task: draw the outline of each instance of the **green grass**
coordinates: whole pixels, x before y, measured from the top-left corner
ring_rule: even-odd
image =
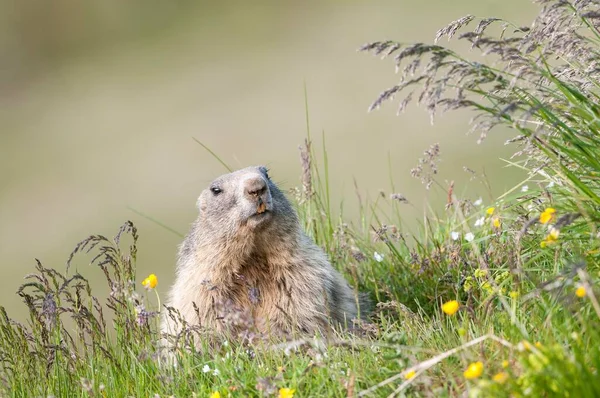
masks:
[[[258,341],[246,347],[221,339],[205,340],[205,349],[193,353],[182,349],[177,368],[158,365],[158,316],[160,297],[140,285],[146,275],[135,275],[137,231],[133,223],[125,223],[114,239],[93,235],[79,244],[69,262],[84,262],[91,254],[94,268],[84,272],[104,272],[111,294],[107,297],[95,297],[86,279],[74,271],[49,269],[40,264],[19,292],[31,317],[26,325],[17,323],[0,309],[0,387],[2,396],[211,396],[271,396],[286,388],[294,389],[296,397],[397,396],[507,396],[600,396],[600,306],[597,299],[600,276],[598,239],[600,155],[596,72],[581,73],[591,60],[580,54],[569,54],[564,42],[551,43],[536,30],[515,29],[515,41],[506,36],[494,42],[478,27],[479,36],[463,35],[477,47],[502,46],[491,64],[475,63],[442,46],[410,46],[414,58],[433,56],[432,66],[403,86],[424,87],[423,103],[431,110],[444,106],[473,109],[481,120],[514,128],[525,145],[521,156],[510,161],[528,173],[527,191],[518,186],[491,203],[477,203],[449,192],[445,209],[431,209],[417,234],[405,235],[401,225],[398,200],[378,195],[374,201],[363,201],[358,221],[333,218],[325,143],[316,151],[309,132],[302,155],[303,184],[292,192],[304,228],[329,255],[333,263],[357,289],[369,293],[378,306],[356,334],[341,332],[325,341],[317,336],[298,336],[294,342]],[[551,2],[539,17],[555,12],[572,17],[563,20],[588,33],[566,38],[586,46],[586,54],[597,54],[599,41],[591,13],[598,6]],[[390,41],[367,44],[365,49],[389,55],[404,48]],[[519,75],[503,55],[517,54],[527,73]],[[461,305],[457,313],[444,314],[441,304],[454,300]],[[418,177],[435,189],[443,189],[425,170]],[[518,46],[537,36],[539,47],[529,52]],[[455,98],[443,97],[447,86],[466,90]],[[555,208],[551,221],[542,224],[540,214]],[[435,150],[424,155],[423,165],[435,163]],[[483,370],[464,373],[471,364],[480,362]],[[473,18],[458,21],[451,27],[461,29]],[[391,99],[388,91],[377,100],[376,106]],[[572,68],[571,74],[557,71],[565,64]],[[461,76],[444,68],[462,68]],[[490,125],[476,127],[486,131]]]

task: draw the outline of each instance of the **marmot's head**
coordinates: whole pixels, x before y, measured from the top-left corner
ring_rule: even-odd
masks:
[[[297,215],[284,195],[270,178],[266,167],[262,166],[245,168],[216,178],[201,194],[197,203],[203,228],[218,236],[226,235],[230,236],[238,232],[240,228],[255,231],[274,229],[282,233],[293,230],[297,224]]]

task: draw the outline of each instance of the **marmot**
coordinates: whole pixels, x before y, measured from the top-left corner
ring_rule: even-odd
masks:
[[[209,331],[225,332],[236,326],[226,318],[229,310],[246,311],[252,319],[252,324],[259,332],[307,333],[322,332],[334,325],[351,326],[353,319],[364,315],[366,300],[364,295],[356,294],[340,274],[333,268],[324,252],[302,231],[296,211],[268,174],[268,170],[263,166],[245,168],[219,177],[203,190],[197,201],[199,215],[179,249],[175,281],[170,292],[167,305],[176,309],[188,324],[201,326]],[[166,315],[162,322],[162,331],[174,335],[182,328]]]

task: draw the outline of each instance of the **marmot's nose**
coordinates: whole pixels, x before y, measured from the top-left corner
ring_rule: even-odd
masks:
[[[245,192],[251,197],[257,198],[264,195],[267,190],[267,185],[264,179],[260,177],[255,177],[249,179],[245,181]]]

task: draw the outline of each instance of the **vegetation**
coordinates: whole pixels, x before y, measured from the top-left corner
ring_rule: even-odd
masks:
[[[465,28],[478,19],[468,15],[438,32],[437,38],[457,36],[482,53],[484,62],[475,62],[451,49],[434,44],[404,44],[388,41],[366,44],[362,50],[394,58],[402,82],[383,92],[371,108],[375,109],[407,89],[414,90],[399,103],[401,111],[414,97],[434,115],[440,111],[466,108],[475,111],[474,128],[482,140],[493,126],[508,126],[519,135],[506,141],[519,147],[513,162],[528,173],[527,181],[491,203],[460,197],[434,179],[440,148],[431,146],[412,173],[430,189],[448,190],[448,203],[442,214],[432,214],[422,226],[420,235],[409,237],[399,226],[398,208],[407,204],[403,195],[393,192],[362,203],[360,221],[348,224],[331,216],[326,151],[320,166],[309,135],[301,154],[303,172],[302,187],[291,191],[306,229],[357,288],[369,292],[378,304],[369,322],[359,323],[357,333],[342,332],[327,339],[298,337],[285,343],[255,339],[245,346],[224,339],[196,354],[182,349],[178,367],[160,366],[157,329],[160,298],[152,293],[160,279],[135,275],[137,229],[128,221],[113,239],[93,235],[79,244],[68,262],[79,261],[82,252],[95,253],[91,262],[103,271],[111,292],[105,300],[93,296],[88,281],[78,273],[71,275],[37,264],[37,272],[18,290],[31,314],[27,326],[15,322],[0,308],[0,385],[4,396],[281,396],[455,396],[467,391],[472,396],[600,396],[600,306],[598,296],[600,242],[597,227],[600,216],[600,121],[599,92],[600,6],[590,1],[546,0],[532,27],[518,27],[494,18],[480,19],[473,31]],[[196,339],[203,331],[190,330]]]

